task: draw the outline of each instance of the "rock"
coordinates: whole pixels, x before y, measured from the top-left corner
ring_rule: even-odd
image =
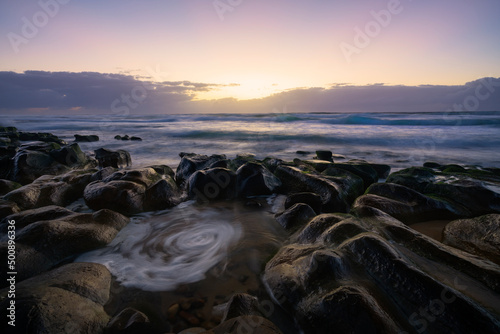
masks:
[[[127,151],[121,150],[113,151],[101,148],[94,151],[95,152],[95,156],[99,164],[99,167],[103,168],[108,166],[116,168],[122,168],[126,167],[131,166],[132,162],[130,155]]]
[[[442,166],[441,165],[441,164],[434,162],[425,162],[423,165],[423,167],[429,168],[436,169]]]
[[[309,151],[298,150],[297,152],[296,150],[296,154],[301,155],[308,155],[312,153]]]
[[[122,138],[120,135],[116,135],[114,138],[114,139],[119,140],[123,139]]]
[[[322,204],[321,197],[315,193],[309,192],[298,193],[292,194],[287,197],[285,201],[285,209],[287,209],[298,203],[303,203],[309,205],[317,214],[321,213],[321,208]]]
[[[366,188],[373,183],[377,182],[379,178],[379,175],[375,169],[369,164],[365,162],[357,161],[352,161],[342,163],[335,163],[333,167],[339,169],[345,170],[362,178],[364,183],[364,187]]]
[[[168,309],[166,315],[167,315],[167,319],[172,320],[174,320],[178,313],[180,308],[180,305],[178,303],[171,305]]]
[[[169,166],[165,165],[152,165],[154,166],[149,166],[149,168],[153,168],[158,174],[162,175],[169,176],[173,179],[175,178],[175,173]]]
[[[223,315],[221,322],[224,322],[230,319],[236,318],[242,316],[262,316],[262,314],[259,310],[259,305],[258,298],[244,293],[239,293],[233,295],[228,302]]]
[[[274,174],[276,170],[277,167],[281,165],[284,165],[285,163],[283,160],[275,158],[270,157],[266,157],[262,162],[262,163],[268,170]],[[293,164],[288,164],[291,165]]]
[[[130,140],[135,141],[142,141],[142,138],[136,136],[132,136],[130,139]]]
[[[51,214],[47,210],[40,209],[34,212],[25,211],[18,214],[21,218],[18,224],[16,219],[16,259],[17,279],[22,280],[37,275],[82,253],[102,247],[111,242],[119,231],[130,221],[121,214],[105,209],[90,214],[86,213],[67,213],[55,219],[39,220],[35,219],[28,221],[27,216],[35,217]],[[3,241],[0,245],[0,252],[2,256],[7,255],[7,243]],[[51,215],[59,215],[61,208]],[[0,285],[5,286],[6,282],[3,278]],[[15,219],[16,214],[9,216]],[[0,272],[0,276],[5,275]],[[27,225],[21,228],[23,224]]]
[[[110,320],[106,328],[105,332],[111,334],[125,334],[146,333],[152,330],[149,318],[143,313],[133,308],[126,308]]]
[[[60,145],[66,145],[67,143],[63,140],[60,139],[56,136],[50,133],[38,133],[22,132],[17,133],[19,134],[18,139],[21,141],[34,141],[49,142],[56,143]]]
[[[89,263],[71,263],[23,282],[17,282],[16,289],[16,328],[15,333],[65,333],[69,334],[78,333],[101,333],[108,322],[109,318],[103,308],[109,298],[109,292],[111,280],[111,275],[104,265]],[[1,300],[0,304],[3,311],[7,308],[10,301],[7,297],[8,289],[4,289],[0,293]],[[4,333],[10,333],[12,327],[8,325],[7,321],[1,321],[0,330]]]
[[[12,142],[10,138],[6,137],[0,137],[0,145],[7,145],[11,143]]]
[[[226,155],[215,155],[209,156],[192,153],[180,153],[181,158],[182,158],[177,168],[175,176],[176,183],[179,185],[183,185],[196,171],[204,169],[217,162],[226,159]]]
[[[99,141],[99,137],[96,135],[80,135],[76,134],[74,135],[76,143],[77,142],[95,142]]]
[[[298,203],[287,209],[282,213],[276,215],[276,219],[280,225],[284,228],[288,230],[295,230],[303,226],[309,222],[316,214],[315,212],[308,204]]]
[[[262,317],[256,316],[240,316],[242,317],[233,318],[206,332],[206,334],[238,334],[242,333],[263,334],[281,334],[281,331],[270,321]]]
[[[328,161],[324,160],[311,160],[299,161],[298,159],[293,161],[299,165],[303,163],[308,165],[310,166],[316,171],[320,173],[327,169],[329,166],[333,165],[333,162]]]
[[[31,183],[14,190],[4,196],[5,199],[16,203],[21,208],[25,210],[50,205],[66,206],[79,198],[83,196],[83,192],[87,184],[91,181],[92,171],[74,170],[64,174],[56,176],[46,175],[39,178]]]
[[[500,293],[500,266],[444,245],[413,230],[397,220],[377,209],[359,206],[352,215],[329,214],[317,216],[269,261],[266,266],[263,281],[275,301],[294,316],[304,333],[330,333],[334,328],[336,333],[374,333],[427,332],[431,333],[454,332],[469,332],[496,333],[500,325],[497,297],[489,298]],[[490,292],[484,293],[483,287]]]
[[[2,199],[0,199],[0,220],[4,219],[3,218],[20,211],[20,209],[16,203]]]
[[[316,155],[318,160],[321,160],[333,162],[332,156],[332,152],[331,151],[321,150],[320,151],[316,151]]]
[[[133,215],[148,210],[159,210],[174,206],[180,202],[180,194],[176,185],[170,175],[165,175],[159,174],[154,168],[143,168],[141,169],[122,171],[116,172],[99,181],[99,180],[89,183],[85,189],[83,196],[87,205],[93,210],[97,210],[105,208],[119,212],[126,215]],[[169,168],[161,170],[168,172]]]
[[[16,229],[21,229],[35,222],[41,221],[52,220],[57,220],[74,215],[75,213],[63,207],[52,205],[46,206],[37,209],[25,210],[21,212],[13,214],[0,221],[0,233],[7,233],[8,220],[12,220],[16,221]]]
[[[489,214],[477,218],[456,220],[448,223],[443,231],[443,243],[448,245],[488,259],[500,265],[500,214]]]
[[[282,183],[281,191],[286,194],[302,192],[315,192],[321,197],[322,203],[322,210],[326,212],[347,212],[350,207],[350,202],[351,198],[348,195],[355,185],[355,182],[350,182],[353,180],[331,178],[309,171],[304,171],[296,167],[285,166],[281,165],[276,168],[275,175],[279,178]]]
[[[368,206],[376,208],[407,224],[435,220],[450,220],[466,216],[470,216],[470,212],[463,207],[437,198],[431,198],[404,186],[390,183],[377,183],[371,185],[363,196],[359,197],[354,203],[353,208],[360,206]]]
[[[121,140],[130,140],[130,137],[127,135],[123,136],[122,135]]]
[[[202,202],[207,202],[215,200],[234,199],[236,196],[236,174],[231,170],[223,168],[214,168],[212,169],[196,171],[189,179],[187,184],[189,198]]]
[[[237,183],[237,191],[239,196],[245,197],[265,195],[269,195],[277,191],[277,190],[281,185],[281,181],[268,170],[267,168],[260,164],[252,162],[247,162],[236,171]]]
[[[49,154],[37,151],[23,150],[17,152],[16,156],[14,158],[14,166],[12,180],[23,184],[27,184],[32,182],[39,177],[45,175],[56,175],[64,173],[70,170],[67,166],[59,163],[52,157]]]
[[[0,179],[0,196],[2,196],[8,193],[9,192],[21,187],[21,186],[19,183],[8,180],[2,179]]]
[[[241,154],[237,154],[235,159],[230,160],[227,167],[225,168],[228,168],[234,171],[237,171],[240,167],[249,162],[251,162],[258,163],[256,159],[254,154],[248,153],[239,153]]]
[[[391,169],[392,168],[388,165],[382,164],[376,164],[370,163],[369,166],[373,168],[377,173],[378,177],[378,179],[385,179],[389,176]]]

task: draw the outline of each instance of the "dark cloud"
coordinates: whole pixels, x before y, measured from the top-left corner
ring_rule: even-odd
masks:
[[[197,93],[220,89],[226,86],[238,86],[237,82],[226,85],[185,81],[165,81],[160,83],[141,80],[136,76],[121,74],[109,74],[90,72],[75,73],[62,72],[27,71],[23,73],[0,72],[0,110],[4,113],[17,111],[44,110],[48,113],[79,110],[85,112],[113,113],[120,110],[148,113],[175,113],[220,112],[233,113],[238,112],[267,113],[286,108],[287,112],[367,112],[371,111],[394,112],[445,111],[447,110],[460,111],[496,111],[500,110],[500,78],[483,78],[463,85],[447,86],[432,85],[410,86],[387,85],[382,83],[360,86],[345,83],[333,84],[328,88],[314,87],[295,88],[264,98],[240,101],[233,98],[205,101],[198,101],[194,99]]]

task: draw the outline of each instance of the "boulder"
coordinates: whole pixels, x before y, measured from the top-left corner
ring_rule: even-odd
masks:
[[[260,307],[259,303],[258,298],[244,293],[238,293],[231,296],[231,297],[226,306],[224,312],[221,322],[241,316],[263,316],[259,309]]]
[[[166,177],[165,179],[161,179],[150,187],[146,189],[144,203],[144,207],[146,211],[162,210],[173,207],[180,203],[181,200],[179,191],[177,186],[174,180],[170,177]]]
[[[56,136],[50,133],[39,133],[23,132],[19,132],[17,138],[21,141],[39,141],[43,142],[56,143],[60,145],[66,145],[67,143],[63,140],[60,139]]]
[[[450,220],[462,217],[470,216],[472,214],[465,207],[448,202],[442,199],[429,197],[407,187],[401,185],[390,183],[377,183],[371,185],[367,190],[365,195],[357,198],[353,206],[354,209],[359,206],[368,206],[376,208],[407,224],[435,220]]]
[[[26,150],[22,150],[17,152],[13,160],[14,160],[13,164],[14,168],[12,172],[12,180],[22,184],[27,184],[32,182],[39,177],[45,175],[56,175],[68,172],[70,170],[68,166],[63,165],[59,163],[52,157],[48,154],[43,152]]]
[[[42,176],[35,180],[31,183],[16,189],[5,195],[4,199],[14,202],[21,208],[25,210],[50,205],[66,206],[83,196],[84,189],[91,180],[92,174],[92,170],[87,171],[83,170],[74,170],[64,174],[56,176],[48,175]]]
[[[194,199],[200,202],[207,202],[215,200],[234,199],[236,196],[236,174],[231,170],[223,168],[213,168],[206,170],[201,170],[197,171],[189,178],[187,186],[189,198]]]
[[[109,319],[103,307],[108,300],[111,281],[111,275],[104,265],[90,263],[71,263],[22,282],[17,282],[15,302],[16,312],[15,333],[59,333],[63,334],[88,333],[102,333]],[[11,299],[7,297],[9,289],[5,289],[0,292],[0,306],[4,311],[8,307]],[[4,333],[11,333],[14,327],[8,325],[5,318],[0,324],[0,330]]]
[[[101,148],[94,151],[95,157],[97,160],[100,168],[108,167],[121,168],[131,166],[132,162],[130,155],[127,151],[123,150],[112,151],[104,148]]]
[[[318,160],[321,160],[333,162],[332,153],[331,151],[323,150],[318,150],[320,151],[316,151],[316,156]]]
[[[130,136],[130,140],[135,141],[142,141],[142,138],[136,136],[132,136],[131,138]]]
[[[450,222],[443,231],[443,243],[490,260],[500,265],[500,214],[490,214],[470,219],[463,219]]]
[[[0,199],[0,220],[4,219],[3,218],[20,211],[20,209],[16,203],[2,199]]]
[[[336,333],[373,333],[426,332],[431,333],[454,332],[469,332],[496,333],[500,325],[499,319],[498,298],[490,298],[500,292],[500,266],[444,245],[413,230],[399,221],[377,209],[366,207],[357,207],[353,215],[341,214],[326,214],[315,217],[297,234],[293,236],[289,245],[285,246],[267,263],[263,277],[264,283],[276,302],[294,316],[304,333],[330,333],[334,328]],[[489,291],[485,294],[483,288]]]
[[[143,313],[135,309],[131,308],[126,308],[110,320],[106,328],[105,332],[108,334],[125,334],[146,333],[152,331],[151,324],[149,318]]]
[[[213,164],[226,159],[226,155],[214,155],[210,156],[197,154],[193,153],[180,153],[181,160],[177,168],[175,176],[176,183],[179,185],[183,185],[196,171],[204,169],[209,167]]]
[[[60,208],[49,207],[32,211],[28,210],[8,217],[16,221],[16,261],[17,279],[22,280],[37,275],[54,267],[82,253],[102,247],[111,242],[119,231],[128,223],[129,219],[118,213],[106,209],[91,213],[73,213]],[[8,247],[6,242],[1,242],[0,247],[0,254],[6,258]],[[1,286],[5,286],[8,282],[4,279],[5,271],[0,274],[2,277]],[[1,229],[5,229],[5,219]],[[57,217],[52,219],[48,217]]]
[[[335,168],[344,170],[349,172],[358,176],[363,180],[365,188],[374,183],[378,181],[379,175],[375,169],[370,164],[363,161],[352,160],[344,163],[336,163],[332,166]]]
[[[77,142],[95,142],[99,141],[99,137],[96,135],[80,135],[76,134],[74,135],[76,143]]]
[[[21,185],[19,183],[8,180],[2,179],[0,179],[0,196],[2,196],[16,189],[21,187]]]
[[[277,190],[281,185],[281,181],[275,176],[265,167],[259,163],[247,162],[236,170],[237,186],[238,196],[245,197],[265,195],[269,195],[277,191]]]
[[[242,333],[263,334],[281,334],[281,331],[270,321],[262,317],[256,316],[242,316],[234,318],[228,320],[211,330],[202,333],[207,334],[238,334]]]
[[[322,204],[321,197],[315,193],[309,192],[300,192],[302,193],[297,193],[287,196],[285,203],[285,209],[287,209],[298,203],[303,203],[309,205],[315,212],[317,214],[321,213],[321,208]]]
[[[276,219],[280,225],[284,228],[288,230],[296,230],[301,227],[308,223],[316,214],[314,210],[308,205],[303,203],[297,203],[292,206],[281,213],[276,215]]]

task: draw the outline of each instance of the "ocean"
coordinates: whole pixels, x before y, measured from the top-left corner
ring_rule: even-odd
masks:
[[[330,150],[337,155],[334,160],[362,159],[370,162],[390,164],[395,170],[411,166],[420,166],[427,161],[449,164],[478,165],[485,167],[500,167],[500,112],[480,112],[462,113],[429,112],[425,113],[297,113],[239,114],[127,115],[83,115],[49,116],[38,114],[34,116],[2,116],[1,126],[17,126],[21,131],[42,132],[51,132],[70,142],[74,140],[74,134],[99,135],[101,141],[90,143],[79,143],[83,150],[91,152],[97,148],[122,149],[129,151],[132,157],[133,167],[142,167],[154,164],[166,164],[175,168],[179,162],[179,152],[191,152],[205,154],[226,154],[230,159],[241,153],[253,153],[258,159],[271,156],[287,160],[312,158],[317,150]],[[141,136],[142,141],[122,141],[114,139],[115,135]],[[307,154],[296,154],[304,150]]]

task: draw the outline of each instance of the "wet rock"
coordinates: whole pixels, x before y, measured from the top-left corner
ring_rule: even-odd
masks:
[[[443,243],[448,245],[488,259],[500,265],[500,215],[496,214],[492,214],[470,219],[455,220],[447,224],[443,232]]]
[[[34,141],[49,142],[56,143],[60,145],[66,145],[67,143],[63,140],[60,139],[56,136],[50,133],[39,133],[23,132],[19,132],[18,135],[18,139],[21,141]]]
[[[381,210],[397,219],[407,223],[412,223],[436,220],[450,220],[466,216],[470,216],[470,211],[463,207],[438,198],[431,198],[407,187],[390,183],[378,183],[372,185],[367,189],[366,194],[356,199],[353,208],[360,206],[370,206]]]
[[[93,210],[97,210],[105,208],[119,212],[126,215],[133,215],[148,210],[158,210],[167,208],[177,204],[179,201],[179,192],[176,185],[170,176],[159,174],[154,168],[143,168],[134,170],[120,171],[114,173],[101,180],[94,181],[87,185],[84,191],[83,196],[87,205]]]
[[[8,180],[2,179],[0,179],[0,196],[7,194],[9,192],[21,187],[21,186],[19,183]]]
[[[292,194],[287,197],[285,201],[285,209],[287,209],[298,203],[303,203],[309,205],[317,214],[321,213],[321,208],[322,204],[321,197],[315,193],[309,192],[298,193]]]
[[[114,139],[119,140],[121,140],[123,138],[119,135],[115,135]]]
[[[142,141],[142,138],[136,136],[132,136],[130,139],[130,140],[135,141]]]
[[[298,164],[299,165],[302,163],[310,166],[316,171],[320,173],[327,169],[329,166],[333,165],[333,162],[328,161],[324,160],[307,160],[303,161],[296,161]]]
[[[70,170],[68,166],[63,165],[59,163],[52,157],[46,153],[35,151],[23,150],[17,152],[16,156],[14,157],[12,179],[13,180],[22,184],[27,184],[44,175],[55,175],[67,172]]]
[[[124,141],[130,140],[130,137],[127,135],[125,135],[120,138],[120,139]]]
[[[180,153],[181,158],[182,158],[177,168],[175,176],[176,183],[179,185],[183,185],[196,171],[201,170],[207,168],[211,165],[221,160],[226,160],[226,155],[215,155],[209,156],[192,153]]]
[[[130,155],[127,151],[121,150],[114,151],[102,148],[93,151],[95,152],[95,156],[101,168],[107,167],[122,168],[126,167],[131,166],[132,162]]]
[[[283,247],[273,259],[267,263],[263,280],[276,301],[295,316],[305,333],[329,333],[333,327],[339,333],[366,333],[427,332],[431,333],[450,332],[481,332],[494,333],[499,329],[498,311],[488,293],[481,293],[483,284],[495,295],[500,291],[500,267],[448,247],[416,232],[390,216],[374,208],[358,207],[353,215],[330,214],[317,216],[301,231],[290,245]],[[432,321],[422,315],[424,311],[432,312]]]
[[[379,175],[375,169],[368,163],[361,161],[352,160],[344,163],[335,163],[333,167],[347,171],[358,176],[363,180],[365,188],[374,183],[378,181]]]
[[[84,333],[101,333],[108,322],[109,318],[103,308],[109,298],[111,275],[104,265],[87,263],[72,263],[22,282],[17,282],[16,291],[16,333],[59,333],[63,334]],[[1,300],[0,304],[2,309],[6,310],[11,299],[7,297],[8,289],[3,289],[0,293]],[[5,321],[1,321],[0,329],[4,333],[11,333],[12,327]]]
[[[284,228],[288,230],[295,230],[303,226],[309,222],[316,214],[315,212],[308,204],[298,203],[287,209],[282,213],[276,215],[276,219],[280,225]]]
[[[226,321],[213,329],[204,333],[209,334],[237,334],[241,333],[264,334],[280,334],[281,332],[272,322],[262,317],[256,316],[240,316]]]
[[[105,330],[106,333],[111,334],[125,334],[146,333],[152,330],[149,318],[143,313],[133,308],[126,308],[110,320]]]
[[[331,151],[321,150],[317,151],[316,150],[316,155],[318,160],[321,160],[333,162],[332,153]]]
[[[74,135],[76,143],[77,142],[95,142],[99,141],[99,137],[96,135],[80,135],[76,134]]]
[[[237,183],[237,191],[239,196],[246,197],[264,195],[269,195],[277,191],[277,190],[281,185],[281,181],[268,170],[267,168],[260,164],[252,162],[247,162],[236,171]]]
[[[74,213],[62,208],[52,207],[40,208],[42,209],[29,210],[9,216],[8,219],[16,219],[16,268],[18,272],[17,279],[22,280],[37,275],[77,255],[106,245],[113,240],[116,235],[129,221],[124,215],[108,210],[101,210],[91,214],[85,213]],[[0,252],[2,256],[7,255],[7,244],[4,239],[0,246]],[[5,230],[6,218],[2,223],[2,230]],[[1,285],[5,285],[6,281],[2,279]]]
[[[434,162],[425,162],[423,165],[423,167],[429,168],[436,169],[442,166],[441,165],[441,164]]]
[[[189,198],[195,199],[201,202],[207,202],[215,200],[234,199],[236,196],[236,174],[231,170],[223,168],[214,168],[212,169],[196,171],[189,179],[187,184]]]
[[[262,314],[259,310],[259,305],[258,298],[247,294],[242,293],[238,293],[233,295],[228,302],[223,315],[222,322],[241,316],[262,316]]]
[[[0,220],[4,219],[3,218],[20,211],[20,209],[16,203],[2,199],[0,199]]]
[[[31,183],[14,190],[4,196],[5,199],[16,203],[21,208],[25,210],[50,205],[66,206],[81,197],[86,186],[91,180],[92,170],[88,171],[82,170],[75,170],[61,175],[55,176],[47,175],[40,177]]]
[[[392,168],[388,165],[382,164],[376,164],[370,163],[369,165],[377,172],[378,178],[379,179],[385,179],[389,176],[391,169]]]

